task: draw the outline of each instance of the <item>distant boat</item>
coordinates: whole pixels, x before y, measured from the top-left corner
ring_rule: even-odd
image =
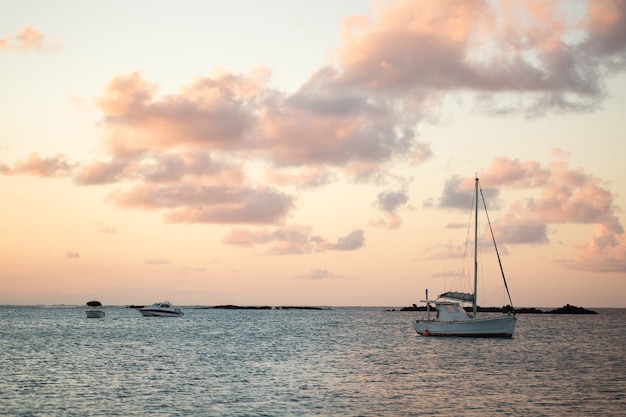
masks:
[[[164,301],[162,302],[157,302],[149,306],[141,308],[139,310],[143,316],[155,316],[168,317],[183,316],[184,314],[179,307],[175,307],[168,301]]]
[[[104,318],[105,316],[105,312],[102,308],[98,308],[98,307],[102,307],[102,303],[98,301],[90,301],[85,304],[90,308],[84,310],[87,318]]]
[[[442,294],[435,300],[428,300],[428,290],[426,290],[426,299],[421,301],[426,303],[427,309],[427,320],[417,320],[412,324],[417,333],[424,336],[450,336],[473,337],[497,337],[508,338],[513,337],[516,320],[515,314],[508,287],[491,227],[482,190],[480,192],[492,237],[510,304],[512,314],[481,318],[477,317],[477,293],[478,275],[477,246],[478,238],[478,202],[479,180],[475,177],[474,203],[474,274],[473,293],[467,293],[450,291]],[[472,315],[467,314],[461,303],[472,303]],[[435,305],[436,317],[431,320],[430,312],[431,303]]]

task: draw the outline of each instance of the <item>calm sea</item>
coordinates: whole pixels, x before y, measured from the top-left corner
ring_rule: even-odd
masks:
[[[325,310],[225,310],[184,308],[186,315],[180,318],[143,318],[137,310],[108,306],[106,319],[87,319],[81,307],[0,307],[0,415],[31,416],[370,416],[460,415],[605,416],[626,415],[626,309],[598,309],[599,315],[585,316],[519,315],[514,339],[429,338],[417,336],[410,324],[419,312],[389,312],[382,308],[336,308]]]

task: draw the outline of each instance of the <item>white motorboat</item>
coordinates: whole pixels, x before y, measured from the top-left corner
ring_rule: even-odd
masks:
[[[87,318],[105,318],[105,311],[101,308],[102,306],[101,302],[97,301],[90,301],[88,302],[87,303],[88,309],[84,310]]]
[[[157,302],[149,306],[141,308],[139,310],[143,316],[153,316],[170,317],[183,316],[184,314],[182,310],[178,307],[174,307],[169,301],[165,301],[161,302]]]
[[[513,336],[516,320],[515,314],[499,254],[489,219],[487,214],[487,220],[502,274],[505,288],[509,298],[511,314],[504,314],[499,316],[479,318],[477,314],[477,301],[478,267],[477,257],[478,241],[478,202],[479,180],[475,177],[474,214],[474,274],[473,293],[467,293],[450,291],[442,294],[435,300],[428,300],[428,290],[426,290],[426,300],[421,301],[426,303],[427,316],[425,320],[417,320],[412,324],[417,333],[424,336],[452,336],[475,337],[500,337],[509,338]],[[467,314],[461,303],[472,303],[472,315]],[[430,303],[435,304],[436,316],[431,320]],[[486,214],[487,211],[482,189],[479,189]]]

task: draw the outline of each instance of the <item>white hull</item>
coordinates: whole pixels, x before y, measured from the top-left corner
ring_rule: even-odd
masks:
[[[88,318],[104,318],[105,316],[105,312],[102,310],[85,310],[86,316]]]
[[[515,316],[502,316],[498,317],[479,318],[462,321],[437,321],[417,320],[412,324],[417,333],[424,336],[445,336],[468,337],[496,337],[509,338],[513,336],[516,320]]]
[[[150,317],[170,317],[183,316],[183,313],[180,311],[169,311],[165,310],[147,309],[140,309],[140,311],[143,316]]]
[[[174,306],[168,301],[164,301],[162,302],[158,302],[146,307],[140,308],[139,310],[142,315],[148,317],[172,317],[183,316],[184,314],[180,308]]]

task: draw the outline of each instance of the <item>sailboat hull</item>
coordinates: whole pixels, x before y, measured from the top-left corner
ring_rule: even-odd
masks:
[[[414,328],[418,334],[428,336],[476,337],[499,338],[510,338],[513,336],[516,320],[515,316],[500,316],[502,317],[479,318],[460,321],[436,321],[418,320],[413,323]]]

